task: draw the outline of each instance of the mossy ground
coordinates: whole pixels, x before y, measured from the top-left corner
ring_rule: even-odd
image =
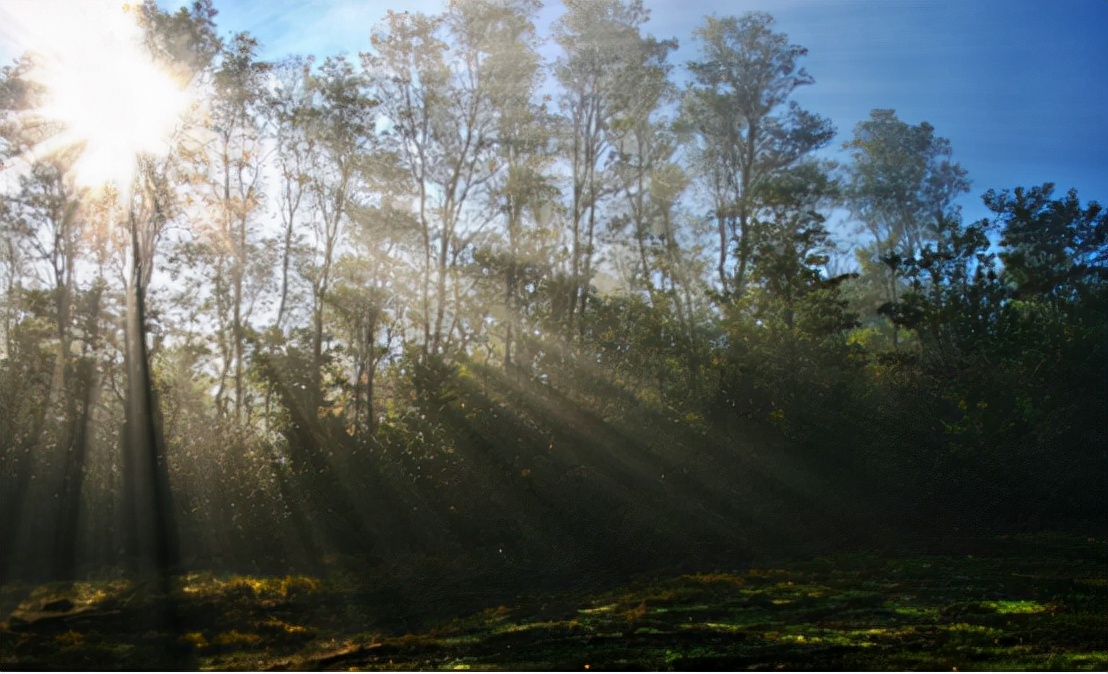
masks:
[[[346,569],[321,576],[251,577],[193,573],[178,577],[172,592],[173,617],[158,612],[158,593],[124,580],[2,588],[5,622],[0,625],[0,669],[469,669],[554,670],[619,669],[1024,670],[1029,669],[1108,670],[1108,543],[1103,539],[1066,536],[1023,536],[980,541],[970,554],[910,555],[863,552],[728,571],[640,579],[616,590],[525,595],[457,618],[445,617],[465,603],[432,594],[421,600],[435,606],[416,621],[396,614],[419,597],[380,585],[382,577]]]

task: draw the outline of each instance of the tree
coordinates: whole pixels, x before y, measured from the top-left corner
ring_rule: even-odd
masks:
[[[128,563],[138,573],[159,578],[163,591],[168,592],[169,572],[178,562],[177,531],[169,484],[168,465],[157,400],[151,377],[146,331],[147,291],[153,274],[156,247],[169,221],[180,213],[174,186],[185,181],[175,174],[179,167],[175,155],[160,159],[147,155],[136,158],[138,170],[125,196],[126,230],[130,240],[125,268],[126,319],[124,365],[127,375],[123,437],[124,493]],[[209,0],[196,0],[190,8],[182,8],[174,14],[163,13],[152,0],[146,0],[138,14],[152,57],[174,70],[187,82],[210,63],[219,45],[213,20],[216,13]]]
[[[279,64],[274,70],[277,83],[268,99],[269,113],[272,121],[278,176],[278,207],[282,228],[280,245],[281,257],[280,298],[277,304],[277,314],[273,322],[278,331],[283,329],[289,314],[291,286],[292,279],[289,274],[300,238],[297,231],[303,211],[307,207],[310,159],[314,155],[316,140],[310,129],[312,114],[312,81],[311,70],[314,60],[294,57]]]
[[[311,257],[303,261],[301,272],[311,288],[311,341],[312,367],[311,390],[322,402],[321,373],[323,367],[324,315],[331,287],[333,266],[337,259],[345,227],[352,211],[366,197],[367,183],[371,178],[376,159],[375,102],[369,95],[366,80],[345,57],[328,57],[311,80],[313,105],[308,112],[308,131],[313,137],[307,175],[307,185],[311,199]]]
[[[55,324],[56,351],[53,382],[48,414],[55,417],[65,417],[62,409],[54,409],[67,397],[73,297],[75,290],[81,223],[77,215],[79,200],[72,179],[66,174],[65,159],[58,161],[35,162],[29,175],[21,177],[19,195],[11,202],[17,237],[27,248],[25,254],[45,264],[48,285],[53,299],[52,313]]]
[[[495,307],[502,307],[502,361],[505,371],[517,364],[514,357],[521,330],[526,294],[523,290],[540,260],[535,249],[543,215],[550,211],[557,192],[547,172],[554,158],[550,149],[552,119],[542,104],[535,101],[541,74],[541,63],[533,17],[539,6],[537,2],[527,0],[518,2],[492,3],[472,3],[459,5],[470,41],[483,60],[484,78],[494,84],[485,91],[487,103],[495,115],[494,135],[496,172],[490,182],[486,198],[496,221],[502,224],[502,230],[486,234],[488,244],[475,259],[483,274],[490,274],[501,282],[500,297],[487,302]]]
[[[853,216],[872,237],[872,249],[867,252],[871,269],[880,276],[885,302],[896,302],[901,275],[897,269],[902,261],[917,254],[925,242],[934,240],[943,223],[959,217],[954,200],[970,188],[965,169],[951,160],[952,150],[949,140],[934,135],[934,128],[926,122],[913,126],[899,120],[894,110],[874,109],[868,119],[856,125],[853,138],[843,146],[850,151],[852,162],[845,169],[844,197]]]
[[[1092,200],[1082,207],[1075,190],[1070,190],[1062,199],[1053,199],[1054,184],[1047,183],[1041,186],[1000,191],[990,190],[983,196],[984,204],[997,215],[992,229],[999,233],[1004,274],[1017,299],[1036,299],[1057,305],[1075,304],[1104,288],[1104,284],[1108,279],[1108,214],[1098,202]]]
[[[113,231],[118,220],[118,195],[114,189],[108,188],[98,198],[84,195],[79,216],[85,220],[82,239],[83,263],[95,266],[95,274],[86,290],[75,288],[73,329],[80,337],[80,350],[73,358],[68,416],[69,436],[62,468],[61,485],[57,492],[59,499],[59,520],[54,533],[54,576],[64,578],[75,577],[79,560],[77,548],[82,491],[86,482],[87,462],[93,440],[95,418],[102,387],[101,380],[108,368],[111,354],[105,340],[105,328],[110,326],[106,314],[112,300],[105,297],[111,290],[108,279],[109,266],[118,259],[118,240]]]
[[[128,562],[134,571],[144,575],[156,575],[165,580],[169,569],[177,564],[176,531],[168,479],[168,461],[161,429],[156,393],[153,387],[147,341],[146,321],[149,285],[153,274],[156,247],[175,211],[171,160],[139,159],[139,168],[126,203],[126,231],[130,239],[125,272],[126,315],[124,365],[127,378],[125,397],[126,417],[123,434],[124,493]]]
[[[39,104],[40,88],[22,79],[32,59],[24,59],[16,68],[6,69],[1,89],[6,123],[0,130],[4,154],[15,158],[22,153],[29,163],[13,193],[5,194],[2,205],[7,262],[5,352],[8,358],[27,358],[30,364],[38,361],[15,338],[27,328],[14,318],[20,314],[39,315],[28,291],[50,300],[41,306],[51,326],[50,335],[40,343],[52,349],[50,384],[41,400],[16,381],[9,382],[14,390],[35,400],[40,410],[29,418],[14,418],[9,430],[13,438],[3,453],[14,479],[6,487],[17,501],[5,505],[14,518],[36,518],[23,502],[51,503],[40,526],[53,527],[53,536],[36,536],[38,543],[49,550],[52,574],[63,579],[75,576],[77,526],[89,444],[90,424],[98,386],[95,374],[101,322],[100,303],[104,288],[105,265],[102,247],[96,258],[98,273],[91,282],[80,271],[91,267],[85,253],[96,248],[88,211],[81,203],[90,200],[87,193],[77,187],[70,170],[80,153],[80,147],[63,147],[50,154],[30,153],[31,148],[61,132],[60,125],[41,119],[33,108]],[[55,498],[45,501],[29,491],[28,478],[37,477]],[[4,546],[12,546],[19,522],[4,520]],[[33,443],[25,443],[24,426],[29,421],[35,429]],[[30,383],[38,378],[30,371],[26,371]]]
[[[385,197],[380,205],[359,207],[351,211],[350,251],[339,259],[336,266],[334,291],[329,299],[335,323],[345,338],[345,354],[350,364],[347,380],[353,394],[353,406],[346,406],[355,437],[367,439],[376,431],[377,376],[381,365],[394,349],[396,339],[402,335],[404,308],[417,294],[412,292],[416,282],[411,265],[403,261],[418,251],[418,227],[408,211],[394,206],[397,194],[407,193],[403,172],[394,166],[389,180],[384,172]]]
[[[614,193],[615,185],[605,171],[609,153],[624,130],[632,132],[635,124],[644,124],[663,94],[666,68],[663,62],[675,43],[642,36],[641,29],[650,17],[640,1],[605,0],[597,1],[574,0],[567,3],[567,11],[554,26],[554,38],[565,54],[555,65],[554,74],[563,91],[558,101],[564,120],[562,144],[564,154],[569,161],[571,189],[569,210],[570,246],[568,278],[568,296],[556,310],[571,339],[576,334],[583,339],[589,290],[596,264],[596,244],[602,201]],[[647,147],[634,150],[642,159]],[[639,91],[645,75],[647,85]]]
[[[250,315],[269,271],[257,221],[264,203],[262,177],[265,160],[265,123],[262,113],[265,79],[271,67],[256,58],[257,42],[247,34],[238,34],[221,47],[218,64],[212,74],[212,88],[205,129],[212,139],[193,155],[203,186],[199,194],[212,218],[194,230],[194,241],[185,248],[191,270],[203,269],[196,282],[184,290],[190,296],[210,294],[203,307],[210,310],[215,323],[214,339],[220,359],[215,405],[221,415],[230,415],[238,425],[242,424],[245,401],[246,340]]]
[[[813,78],[798,63],[808,49],[789,43],[786,35],[772,31],[773,17],[764,13],[748,13],[740,17],[708,17],[694,35],[702,46],[702,60],[688,64],[694,80],[686,91],[682,106],[682,126],[692,132],[694,143],[690,155],[696,173],[709,196],[719,238],[717,272],[723,297],[740,297],[747,285],[749,269],[761,235],[754,219],[760,207],[756,199],[759,185],[799,162],[830,141],[835,130],[828,120],[805,110],[789,98],[797,87],[813,84]]]
[[[664,210],[679,198],[679,193],[669,194],[676,185],[683,185],[684,181],[667,171],[673,167],[670,162],[678,146],[666,120],[657,118],[658,109],[673,101],[675,90],[668,78],[671,67],[667,62],[668,55],[677,45],[676,40],[659,41],[644,38],[635,45],[639,53],[625,54],[628,79],[635,82],[635,87],[617,93],[617,114],[608,128],[609,142],[612,148],[610,163],[615,185],[624,198],[625,221],[630,224],[632,238],[637,254],[637,270],[632,273],[631,287],[648,291],[654,288],[652,256],[649,251],[654,241],[666,242]],[[660,190],[654,189],[653,182],[658,173],[671,181]],[[660,203],[654,203],[654,197],[664,197]]]
[[[421,272],[418,307],[414,313],[421,336],[420,360],[439,359],[450,350],[461,324],[460,305],[462,290],[457,274],[460,260],[469,252],[473,237],[489,220],[488,214],[477,211],[479,193],[487,189],[497,170],[495,144],[497,115],[490,105],[496,86],[486,43],[496,24],[487,18],[497,11],[492,3],[452,3],[443,16],[391,12],[371,36],[373,52],[361,56],[389,124],[388,149],[398,157],[416,191],[415,209],[420,231],[420,256]]]
[[[750,221],[761,234],[751,256],[750,284],[753,292],[754,315],[774,326],[780,324],[788,331],[797,330],[810,336],[819,338],[838,333],[854,325],[854,317],[844,310],[846,303],[839,295],[840,286],[851,274],[826,279],[826,270],[835,246],[825,225],[823,211],[832,205],[838,194],[838,185],[829,177],[828,166],[810,160],[784,171],[758,184],[754,198],[761,206],[761,212]]]
[[[965,226],[957,219],[943,219],[937,225],[932,242],[925,243],[916,255],[903,260],[901,270],[907,285],[899,300],[884,305],[881,310],[898,327],[915,331],[920,340],[923,357],[928,365],[940,370],[949,370],[957,367],[973,354],[982,354],[998,339],[999,319],[1006,295],[995,270],[996,253],[989,252],[988,221],[983,221]]]

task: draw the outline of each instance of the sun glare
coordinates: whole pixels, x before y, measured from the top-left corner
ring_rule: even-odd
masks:
[[[187,95],[154,63],[142,44],[142,35],[134,16],[120,0],[0,0],[0,15],[8,25],[4,32],[5,39],[13,39],[20,48],[35,52],[41,59],[32,77],[49,89],[49,100],[39,112],[64,124],[67,131],[50,143],[51,147],[84,143],[84,150],[73,170],[78,183],[92,187],[112,183],[124,189],[133,177],[138,153],[164,154],[168,148],[168,140],[187,101]]]

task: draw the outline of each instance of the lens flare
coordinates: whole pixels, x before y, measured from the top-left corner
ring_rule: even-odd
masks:
[[[72,171],[77,182],[88,187],[112,183],[124,189],[133,177],[138,153],[165,154],[169,148],[169,140],[189,98],[154,62],[143,44],[143,36],[133,10],[117,0],[0,0],[0,18],[7,25],[2,37],[39,56],[30,77],[48,88],[49,98],[38,112],[65,125],[66,131],[35,152],[40,155],[64,145],[84,144],[84,151]]]

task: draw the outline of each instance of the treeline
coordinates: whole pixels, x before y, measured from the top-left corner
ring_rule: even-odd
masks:
[[[536,32],[537,0],[458,1],[434,15],[389,12],[360,55],[263,61],[250,34],[220,37],[210,1],[171,14],[148,2],[137,9],[153,57],[198,96],[167,157],[140,157],[135,182],[118,190],[79,188],[70,171],[80,148],[29,154],[61,129],[36,112],[47,93],[34,82],[32,54],[3,69],[0,89],[2,158],[35,157],[0,205],[3,341],[0,363],[0,574],[71,576],[129,564],[127,493],[140,480],[124,463],[128,278],[144,286],[148,352],[182,565],[277,568],[320,563],[336,554],[386,560],[421,554],[497,570],[507,563],[536,574],[641,568],[952,532],[1103,525],[1108,319],[1108,221],[1100,205],[1042,186],[985,193],[991,219],[966,224],[955,205],[970,185],[947,140],[884,109],[856,125],[841,166],[826,159],[837,130],[791,97],[814,80],[801,66],[807,50],[788,41],[767,14],[707,18],[690,40],[695,61],[673,63],[677,41],[649,35],[649,13],[635,0],[569,1],[547,38]],[[861,239],[850,265],[826,221],[834,209],[847,209]],[[544,39],[560,48],[552,63],[539,55]]]

